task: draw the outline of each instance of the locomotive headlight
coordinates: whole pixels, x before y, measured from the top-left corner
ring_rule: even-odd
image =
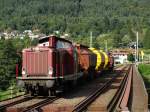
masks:
[[[53,68],[51,67],[49,67],[48,72],[49,75],[52,75],[53,73]]]
[[[25,75],[26,73],[26,71],[24,67],[22,70],[22,75]]]

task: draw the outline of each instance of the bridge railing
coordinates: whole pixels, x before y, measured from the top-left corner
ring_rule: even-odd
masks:
[[[136,112],[148,112],[148,95],[145,87],[144,82],[136,66],[134,66],[133,69],[133,85],[132,90],[133,88],[132,98],[132,102],[131,111]]]

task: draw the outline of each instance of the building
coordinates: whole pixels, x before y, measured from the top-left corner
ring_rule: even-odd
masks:
[[[112,52],[112,56],[113,54],[115,64],[120,64],[127,63],[128,62],[127,57],[128,59],[128,54],[132,51],[128,50],[116,49],[118,50],[113,50]]]
[[[113,53],[115,64],[120,64],[127,63],[129,61],[127,60],[128,54],[126,53],[115,53],[114,55]]]

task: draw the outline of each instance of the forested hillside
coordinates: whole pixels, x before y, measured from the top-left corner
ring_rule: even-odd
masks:
[[[110,34],[113,39],[114,43],[114,47],[118,47],[122,41],[126,41],[130,41],[134,40],[135,36],[135,31],[139,31],[141,37],[140,41],[143,42],[143,39],[147,33],[150,34],[147,30],[150,26],[150,0],[0,0],[0,31],[7,30],[17,30],[22,31],[26,29],[31,29],[33,30],[38,29],[42,32],[48,34],[52,33],[54,31],[58,30],[61,32],[70,33],[73,38],[78,37],[77,41],[78,40],[85,37],[89,36],[90,31],[92,31],[94,36],[97,37],[101,34]],[[149,47],[148,45],[144,47]],[[146,39],[146,40],[150,40],[150,39]],[[148,38],[150,37],[145,37]]]

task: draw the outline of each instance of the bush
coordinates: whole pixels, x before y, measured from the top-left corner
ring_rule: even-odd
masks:
[[[131,53],[130,53],[127,58],[129,62],[130,60],[132,63],[135,59],[134,60],[134,55]]]
[[[148,75],[150,76],[150,65],[148,64],[139,64],[138,68],[140,73],[145,76],[149,76]]]

